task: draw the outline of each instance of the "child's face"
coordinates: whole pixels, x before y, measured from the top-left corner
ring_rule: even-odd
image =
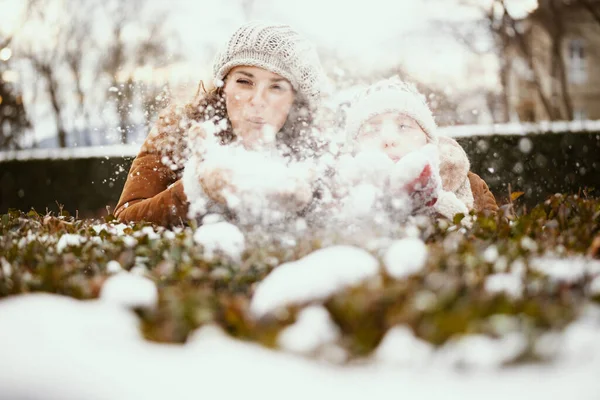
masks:
[[[359,151],[372,150],[384,151],[395,163],[407,154],[424,146],[427,144],[427,137],[425,133],[415,120],[406,115],[393,112],[388,112],[374,117],[365,122],[360,129],[356,140]]]

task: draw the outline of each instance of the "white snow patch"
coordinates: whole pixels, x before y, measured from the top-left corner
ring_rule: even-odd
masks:
[[[466,400],[504,400],[514,398],[542,398],[546,400],[559,400],[576,397],[585,400],[596,399],[600,389],[600,382],[597,377],[600,364],[597,358],[585,357],[586,362],[575,360],[566,367],[564,362],[541,365],[526,365],[514,368],[457,371],[438,364],[432,364],[425,368],[396,367],[381,364],[355,365],[340,367],[316,362],[229,338],[213,327],[206,327],[193,334],[186,345],[157,344],[145,341],[140,336],[135,315],[128,310],[100,301],[81,301],[49,294],[28,294],[0,300],[0,393],[7,399],[56,400],[92,399],[97,400],[140,398],[150,400],[172,398],[184,400],[197,399],[199,395],[210,398],[255,398],[279,400],[284,390],[286,399],[297,400],[320,398],[362,400],[366,396],[381,399],[397,398],[399,392],[424,400],[451,398]],[[269,384],[257,386],[257,382],[265,382],[267,376]]]
[[[564,360],[571,363],[577,364],[583,361],[600,361],[600,344],[598,340],[598,335],[600,331],[600,307],[596,305],[587,305],[579,319],[575,321],[566,327],[563,333],[559,338],[559,357]]]
[[[387,332],[374,353],[374,359],[378,362],[409,367],[424,366],[430,362],[434,351],[433,345],[416,337],[410,328],[403,326],[397,326],[392,328]]]
[[[123,236],[123,242],[126,247],[131,248],[135,247],[138,243],[137,239],[131,236]]]
[[[538,250],[538,246],[535,240],[527,236],[524,236],[521,240],[521,247],[529,251],[534,252]]]
[[[87,241],[86,237],[76,234],[70,234],[66,233],[61,236],[56,246],[57,253],[62,253],[67,247],[72,246],[79,246]]]
[[[401,279],[420,272],[424,267],[426,263],[428,255],[428,251],[427,247],[423,241],[417,238],[405,238],[393,242],[385,254],[384,261],[387,273],[395,279]]]
[[[194,241],[198,244],[203,246],[207,258],[211,259],[217,254],[223,254],[234,261],[239,262],[245,249],[245,238],[239,227],[227,222],[218,222],[216,223],[203,225],[198,228],[194,234]]]
[[[523,284],[521,278],[515,274],[507,273],[499,273],[491,275],[486,278],[485,285],[485,290],[491,293],[504,293],[514,298],[521,298],[523,291]]]
[[[152,308],[158,303],[158,292],[154,282],[147,278],[134,274],[126,272],[122,272],[108,278],[104,283],[101,289],[100,296],[100,300],[129,308]]]
[[[108,262],[106,266],[106,269],[109,274],[115,274],[124,271],[122,267],[119,262],[115,260],[112,260]]]
[[[338,327],[333,323],[327,310],[321,306],[311,306],[302,310],[298,313],[297,320],[294,324],[284,329],[278,336],[277,343],[282,349],[296,353],[309,355],[313,354],[323,346],[335,342],[339,337],[340,333]]]
[[[272,271],[258,286],[252,300],[250,308],[252,313],[258,317],[292,304],[300,304],[325,299],[338,291],[351,286],[357,285],[366,280],[377,275],[379,271],[379,263],[371,254],[362,249],[350,246],[335,246],[318,250],[299,260],[283,264]]]
[[[99,235],[103,230],[110,234],[120,236],[126,235],[124,231],[128,226],[123,223],[116,224],[108,223],[101,224],[96,224],[92,225],[92,229]]]
[[[155,231],[153,227],[149,226],[144,226],[140,231],[136,232],[135,233],[134,235],[138,237],[144,236],[144,235],[148,237],[149,240],[157,240],[161,238],[160,234]]]
[[[4,278],[10,278],[12,274],[12,267],[10,263],[3,257],[0,257],[0,271],[1,271]]]
[[[519,333],[510,333],[497,339],[482,335],[469,335],[453,340],[448,343],[436,354],[436,358],[443,364],[471,368],[480,368],[484,369],[497,368],[519,356],[526,348],[527,342],[524,336]]]
[[[590,284],[589,289],[589,291],[590,295],[595,296],[599,296],[600,294],[600,275],[594,278]]]
[[[496,262],[499,256],[498,248],[494,245],[489,245],[483,253],[483,257],[484,261],[491,264]]]
[[[600,274],[600,261],[582,257],[558,258],[548,256],[544,257],[532,258],[530,261],[530,268],[546,275],[551,279],[555,281],[569,283],[574,283],[579,281],[587,275],[594,276]]]

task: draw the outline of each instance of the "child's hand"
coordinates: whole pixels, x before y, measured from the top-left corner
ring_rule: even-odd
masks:
[[[429,148],[424,148],[421,150],[412,152],[397,162],[390,177],[390,186],[392,193],[397,192],[403,192],[408,194],[412,200],[413,204],[413,210],[417,211],[427,207],[431,207],[436,203],[441,186],[441,180],[436,160],[436,153]]]

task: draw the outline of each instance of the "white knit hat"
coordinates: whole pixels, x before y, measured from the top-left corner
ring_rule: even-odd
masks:
[[[318,101],[321,93],[322,85],[326,85],[327,80],[323,71],[318,55],[314,46],[288,25],[274,24],[261,21],[253,21],[243,25],[234,32],[225,46],[217,55],[214,61],[213,70],[216,85],[222,82],[231,69],[237,66],[253,66],[263,68],[286,78],[303,98],[312,104]]]
[[[364,123],[373,117],[388,112],[397,112],[407,115],[415,120],[427,135],[430,141],[435,142],[435,134],[437,126],[432,113],[427,103],[425,96],[421,94],[413,84],[402,81],[397,75],[391,78],[382,80],[368,87],[357,95],[347,112],[346,129],[349,141],[353,141]]]

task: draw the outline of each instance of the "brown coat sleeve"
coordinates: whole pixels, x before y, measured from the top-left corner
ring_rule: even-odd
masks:
[[[180,178],[185,160],[185,142],[182,131],[176,129],[177,119],[165,113],[151,132],[142,147],[140,152],[133,162],[128,175],[119,201],[115,210],[115,217],[124,222],[148,221],[163,226],[179,225],[186,221],[189,204],[183,189],[183,183]]]
[[[469,172],[468,176],[473,194],[474,200],[474,208],[476,212],[485,211],[498,212],[498,207],[494,195],[490,192],[489,188],[483,179],[473,172]]]
[[[177,178],[177,174],[161,162],[161,155],[142,153],[134,160],[118,204],[115,213],[116,218],[124,222],[148,221],[163,226],[171,226],[181,224],[187,220],[188,203],[183,188],[183,182]]]

